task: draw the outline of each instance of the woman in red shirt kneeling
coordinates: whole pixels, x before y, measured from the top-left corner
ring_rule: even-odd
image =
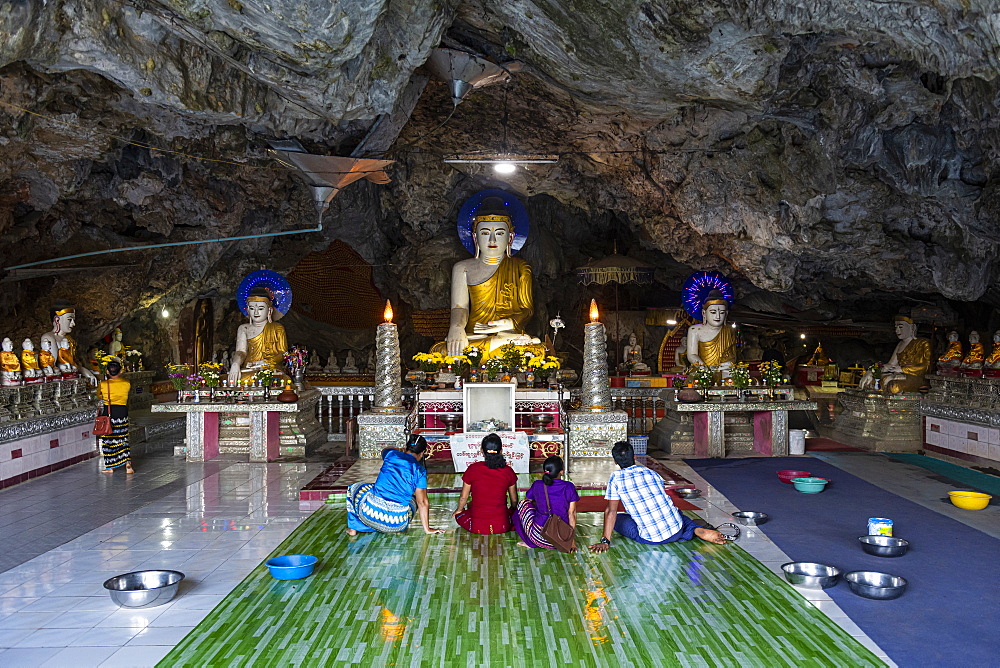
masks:
[[[499,534],[512,530],[511,516],[517,504],[517,476],[507,464],[501,452],[502,442],[498,434],[492,433],[483,438],[482,449],[485,460],[471,464],[463,476],[463,487],[457,510],[453,513],[458,525],[474,534]],[[467,507],[471,491],[472,498]]]

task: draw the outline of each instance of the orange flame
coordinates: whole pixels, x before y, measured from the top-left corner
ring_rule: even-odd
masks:
[[[392,323],[393,315],[393,311],[389,300],[387,300],[386,305],[384,311],[384,315],[385,323]]]
[[[596,299],[592,299],[589,312],[590,321],[593,323],[599,322],[599,313],[598,308],[596,303]]]

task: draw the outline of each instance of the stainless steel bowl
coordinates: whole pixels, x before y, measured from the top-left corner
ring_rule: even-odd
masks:
[[[844,576],[853,592],[858,595],[866,598],[880,600],[890,600],[900,597],[906,589],[907,582],[904,578],[885,573],[870,571],[851,571]]]
[[[701,496],[701,492],[699,489],[692,487],[681,487],[670,490],[676,493],[681,497],[686,499],[697,498]]]
[[[790,584],[806,588],[825,589],[834,586],[838,582],[841,572],[839,568],[824,564],[809,562],[790,562],[781,566],[785,577]]]
[[[860,536],[858,539],[861,543],[863,549],[866,553],[882,557],[895,557],[902,556],[909,550],[909,542],[903,539],[894,537],[878,535]]]
[[[732,513],[732,517],[738,521],[741,525],[751,527],[758,526],[765,523],[769,520],[769,516],[765,513],[761,512],[747,511],[740,511]]]
[[[104,582],[104,587],[109,593],[113,601],[120,606],[132,608],[152,607],[164,604],[171,600],[176,594],[180,583],[185,577],[182,572],[170,570],[145,570],[118,575],[109,579]]]

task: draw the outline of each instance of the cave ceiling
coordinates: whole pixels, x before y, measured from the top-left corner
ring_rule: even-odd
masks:
[[[555,296],[573,288],[572,268],[612,251],[612,244],[657,267],[658,290],[671,299],[691,269],[717,269],[734,277],[740,295],[766,312],[799,311],[817,319],[884,318],[888,309],[921,305],[996,304],[1000,201],[997,191],[997,153],[1000,148],[1000,7],[988,0],[845,3],[840,0],[504,0],[159,0],[9,0],[0,2],[0,230],[6,266],[111,248],[277,232],[316,225],[309,189],[266,155],[268,138],[298,138],[312,153],[389,157],[389,186],[358,182],[337,195],[319,233],[137,251],[68,261],[5,274],[0,309],[11,330],[44,320],[49,301],[71,298],[86,311],[85,330],[96,335],[153,307],[177,308],[200,295],[229,298],[242,275],[263,265],[287,272],[305,255],[342,239],[372,264],[379,291],[418,310],[447,306],[448,266],[465,255],[455,236],[455,215],[463,199],[486,187],[502,187],[523,195],[532,217],[533,235],[523,253],[533,264],[546,311],[560,309]],[[459,48],[520,69],[506,83],[475,90],[453,111],[447,88],[423,67],[433,47]],[[442,164],[442,154],[497,149],[504,135],[513,150],[560,154],[559,164],[530,166],[502,179],[483,166]]]

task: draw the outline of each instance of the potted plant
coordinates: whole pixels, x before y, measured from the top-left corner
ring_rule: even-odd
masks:
[[[751,377],[748,363],[740,362],[733,365],[731,372],[731,378],[733,386],[737,388],[738,393],[740,400],[744,400],[747,389],[751,382]]]

